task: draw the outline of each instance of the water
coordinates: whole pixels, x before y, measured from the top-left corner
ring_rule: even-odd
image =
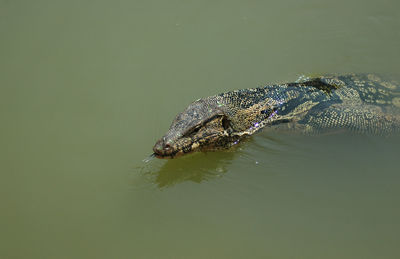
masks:
[[[0,219],[0,258],[306,258],[399,258],[400,207],[399,137],[384,138],[346,135],[308,137],[263,132],[230,151],[200,153],[174,160],[147,159],[157,138],[164,134],[174,116],[193,100],[229,90],[253,87],[272,82],[295,80],[300,74],[343,72],[374,72],[398,75],[400,33],[399,2],[393,1],[225,1],[182,2],[178,1],[4,1],[0,2],[0,134],[1,138]]]

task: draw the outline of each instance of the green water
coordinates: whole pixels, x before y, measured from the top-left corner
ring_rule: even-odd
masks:
[[[400,258],[400,202],[399,137],[385,138],[345,135],[310,137],[262,132],[230,152],[200,153],[174,160],[153,160],[145,162],[155,141],[164,134],[175,114],[195,99],[234,89],[253,87],[272,82],[295,80],[301,74],[316,74],[338,72],[375,72],[399,75],[400,59],[400,22],[398,1],[323,1],[319,0],[263,1],[26,1],[0,0],[0,258],[328,258]]]

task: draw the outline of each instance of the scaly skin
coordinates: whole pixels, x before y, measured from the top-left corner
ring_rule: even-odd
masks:
[[[385,81],[376,75],[370,74],[351,74],[336,76],[324,76],[312,78],[303,78],[293,83],[280,84],[250,89],[237,90],[197,100],[188,106],[185,111],[177,115],[167,133],[155,145],[153,149],[155,155],[160,158],[171,158],[194,151],[205,150],[215,150],[223,148],[228,148],[236,144],[243,138],[253,134],[263,128],[268,127],[295,131],[307,134],[316,134],[328,131],[345,130],[363,134],[380,135],[387,135],[400,132],[400,90],[397,83],[393,81]]]

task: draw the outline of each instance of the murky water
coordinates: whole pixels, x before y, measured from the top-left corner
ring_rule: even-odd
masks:
[[[12,1],[2,0],[0,4],[0,132],[1,139],[0,210],[0,258],[399,258],[400,208],[399,137],[384,138],[347,135],[309,137],[262,132],[232,151],[200,153],[174,160],[152,160],[145,162],[155,141],[166,131],[173,117],[195,99],[229,90],[252,87],[279,81],[293,81],[301,74],[344,72],[375,72],[399,75],[400,59],[400,22],[398,1],[228,1]]]

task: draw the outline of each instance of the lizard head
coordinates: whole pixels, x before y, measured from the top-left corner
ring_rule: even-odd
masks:
[[[276,108],[271,101],[267,98],[263,101],[249,105],[245,102],[234,102],[239,99],[224,95],[219,95],[197,100],[191,104],[181,113],[176,116],[171,125],[167,133],[160,139],[156,143],[153,148],[154,155],[159,158],[172,158],[195,151],[215,150],[224,148],[228,148],[237,143],[244,136],[251,135],[268,124],[276,113]],[[251,98],[244,101],[251,102]]]
[[[189,105],[183,112],[178,114],[173,121],[167,133],[160,139],[156,143],[153,148],[154,154],[159,158],[172,158],[195,151],[211,149],[215,149],[219,147],[225,146],[230,142],[231,138],[230,134],[232,130],[231,129],[230,122],[224,110],[224,107],[214,98],[204,98],[196,101]]]

